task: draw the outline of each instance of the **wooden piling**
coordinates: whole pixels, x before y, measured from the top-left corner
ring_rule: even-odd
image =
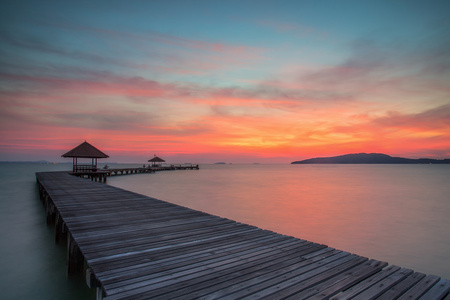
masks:
[[[71,234],[68,231],[67,259],[67,272],[70,274],[78,274],[82,272],[84,268],[84,258],[82,253],[78,245]]]

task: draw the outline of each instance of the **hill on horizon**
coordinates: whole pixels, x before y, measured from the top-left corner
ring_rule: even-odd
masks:
[[[330,157],[320,157],[314,158],[298,161],[291,162],[291,164],[450,164],[450,159],[444,159],[440,160],[427,158],[413,159],[398,157],[393,157],[385,154],[379,153],[356,153],[354,154],[347,154],[338,156]]]

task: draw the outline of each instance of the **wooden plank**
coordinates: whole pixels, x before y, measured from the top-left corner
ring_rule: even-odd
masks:
[[[352,299],[359,300],[365,300],[374,299],[390,289],[394,285],[403,280],[414,272],[412,270],[404,268],[402,268],[396,272],[391,274],[385,278],[381,280]]]
[[[387,266],[387,263],[374,260],[370,260],[360,265],[358,265],[344,273],[340,275],[331,278],[311,288],[301,292],[293,294],[293,295],[285,299],[313,299],[317,300],[322,299],[327,299],[336,294],[343,291],[361,281],[374,274],[378,272],[383,268]]]
[[[342,292],[329,299],[340,300],[349,299],[360,293],[375,284],[379,281],[396,272],[400,270],[400,267],[393,265],[391,265],[381,271],[370,277],[362,281]]]
[[[448,293],[447,296],[444,297],[443,300],[450,300],[450,293]]]
[[[448,295],[450,290],[450,281],[446,279],[440,279],[440,281],[438,282],[429,289],[426,293],[422,295],[419,299],[442,299]]]
[[[407,291],[398,299],[403,300],[410,300],[417,299],[421,296],[433,286],[440,280],[440,277],[433,275],[427,275],[414,286]]]
[[[425,274],[420,273],[416,272],[400,282],[378,297],[377,299],[382,300],[386,300],[395,299],[402,295],[413,286],[418,282],[425,277]]]
[[[314,275],[306,279],[300,278],[294,278],[289,282],[277,285],[264,293],[270,293],[263,298],[270,299],[274,297],[284,297],[282,298],[290,297],[297,298],[295,295],[299,292],[316,287],[319,284],[332,279],[334,280],[347,270],[358,266],[367,261],[367,258],[356,256],[354,258],[346,262],[324,271],[316,275]],[[255,299],[260,298],[256,294],[253,298]]]

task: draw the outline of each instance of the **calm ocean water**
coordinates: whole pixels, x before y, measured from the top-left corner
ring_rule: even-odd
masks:
[[[39,198],[35,175],[35,172],[61,170],[70,170],[72,165],[66,164],[51,165],[30,163],[0,163],[0,265],[2,269],[0,276],[0,299],[95,299],[95,291],[90,290],[81,278],[67,278],[65,266],[66,256],[66,245],[54,245],[54,228],[46,226],[45,212]]]
[[[108,179],[108,184],[266,229],[304,239],[423,272],[450,278],[450,184],[450,165],[202,165],[200,170],[173,171],[113,177]],[[95,292],[87,288],[82,278],[67,278],[65,268],[65,245],[54,245],[54,228],[46,226],[44,210],[39,200],[34,172],[71,169],[71,165],[65,164],[50,165],[23,163],[0,163],[0,230],[1,234],[0,261],[2,271],[0,276],[1,298],[8,299],[95,299]]]
[[[145,175],[134,175],[111,178],[109,184],[150,196],[280,233],[327,245],[339,249],[420,271],[450,278],[450,165],[205,165],[199,170],[171,171]]]

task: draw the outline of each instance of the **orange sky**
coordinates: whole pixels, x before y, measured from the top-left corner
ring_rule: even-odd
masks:
[[[312,157],[364,152],[380,152],[395,156],[450,158],[450,99],[449,22],[439,8],[424,10],[422,4],[408,5],[408,13],[386,3],[335,8],[348,14],[348,18],[337,19],[313,6],[307,8],[302,22],[292,12],[297,4],[278,7],[271,1],[263,1],[265,9],[254,10],[244,5],[237,12],[232,6],[214,7],[170,8],[160,4],[147,4],[165,17],[136,9],[124,10],[118,7],[92,11],[83,6],[63,7],[36,7],[32,4],[19,14],[13,4],[3,13],[5,30],[0,35],[2,57],[0,61],[0,160],[36,160],[63,161],[60,155],[86,140],[111,156],[109,161],[143,163],[155,154],[171,162],[211,163],[219,161],[238,163],[284,163]]]

